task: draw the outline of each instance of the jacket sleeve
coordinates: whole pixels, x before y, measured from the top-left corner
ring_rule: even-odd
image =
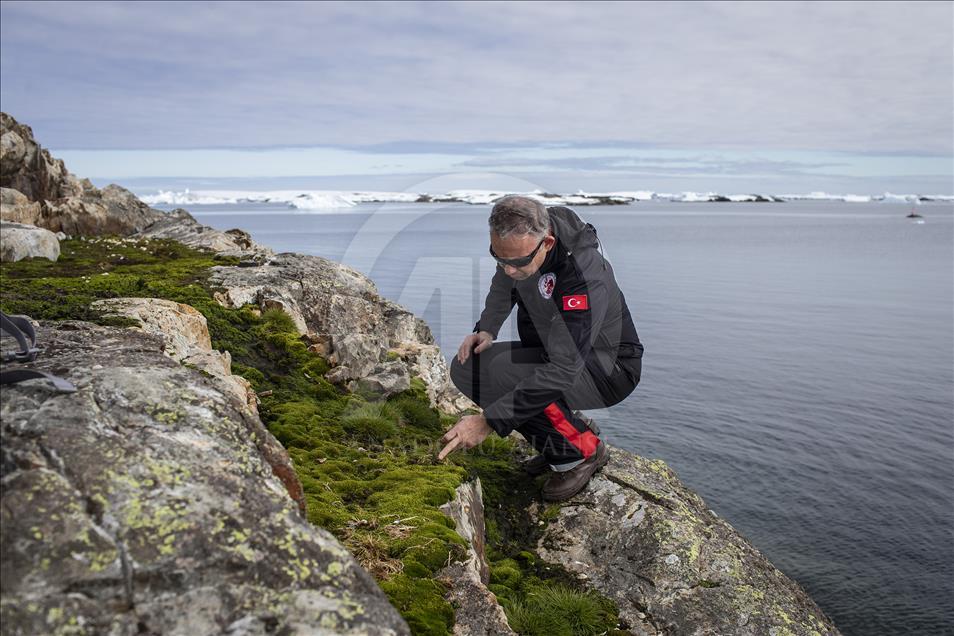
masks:
[[[495,340],[502,325],[511,313],[516,300],[514,281],[504,273],[503,268],[497,267],[491,282],[491,286],[485,301],[485,306],[472,332],[485,331],[493,335]]]
[[[542,302],[538,308],[548,306],[553,309],[548,314],[536,319],[548,321],[548,325],[542,333],[547,333],[546,349],[548,360],[531,375],[520,381],[511,392],[503,396],[484,410],[484,415],[489,425],[503,438],[528,419],[542,412],[546,406],[560,398],[564,392],[572,386],[580,375],[585,372],[586,361],[592,352],[592,343],[599,334],[606,315],[608,305],[607,288],[601,280],[580,281],[561,292],[560,297],[586,295],[588,310],[562,309],[563,301],[561,297],[557,299],[560,305],[551,301]]]

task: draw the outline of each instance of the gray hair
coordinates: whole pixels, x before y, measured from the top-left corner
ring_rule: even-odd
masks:
[[[489,220],[490,229],[500,238],[504,238],[512,234],[525,235],[542,238],[548,234],[550,229],[550,221],[546,206],[537,199],[518,195],[510,195],[498,200],[493,207]]]

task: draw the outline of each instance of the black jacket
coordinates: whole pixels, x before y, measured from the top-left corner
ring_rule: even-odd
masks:
[[[643,349],[624,297],[616,281],[612,267],[597,248],[599,244],[595,228],[567,207],[549,207],[551,230],[557,241],[538,272],[525,280],[513,280],[498,266],[492,280],[483,311],[473,331],[486,331],[496,337],[501,326],[511,312],[514,304],[518,304],[518,332],[523,346],[544,348],[546,363],[515,386],[514,390],[485,409],[484,414],[491,427],[502,436],[506,436],[524,421],[542,412],[548,404],[560,398],[586,368],[598,383],[612,373],[617,359],[642,358]]]

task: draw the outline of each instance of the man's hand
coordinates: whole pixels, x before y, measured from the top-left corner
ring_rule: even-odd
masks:
[[[468,415],[463,417],[448,431],[442,437],[440,441],[446,444],[437,456],[438,460],[442,460],[454,450],[471,448],[483,442],[492,430],[483,415]]]
[[[464,339],[459,349],[457,357],[459,363],[463,364],[469,357],[472,349],[474,354],[478,354],[490,347],[493,342],[493,336],[489,333],[485,331],[478,331],[480,332],[470,334]]]

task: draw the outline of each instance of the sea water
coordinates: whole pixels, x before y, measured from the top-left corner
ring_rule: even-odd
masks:
[[[611,408],[592,412],[609,442],[644,456],[664,459],[710,508],[733,525],[786,574],[798,581],[847,635],[954,633],[954,218],[954,205],[943,203],[918,206],[924,222],[907,219],[906,204],[825,202],[762,203],[650,203],[577,209],[595,225],[645,346],[642,382],[628,399]],[[198,221],[220,229],[241,228],[272,249],[319,255],[354,266],[371,276],[382,294],[403,304],[429,322],[448,361],[475,324],[494,265],[488,256],[487,207],[458,204],[364,204],[345,210],[303,214],[274,203],[191,207]],[[498,338],[516,339],[512,318]]]

